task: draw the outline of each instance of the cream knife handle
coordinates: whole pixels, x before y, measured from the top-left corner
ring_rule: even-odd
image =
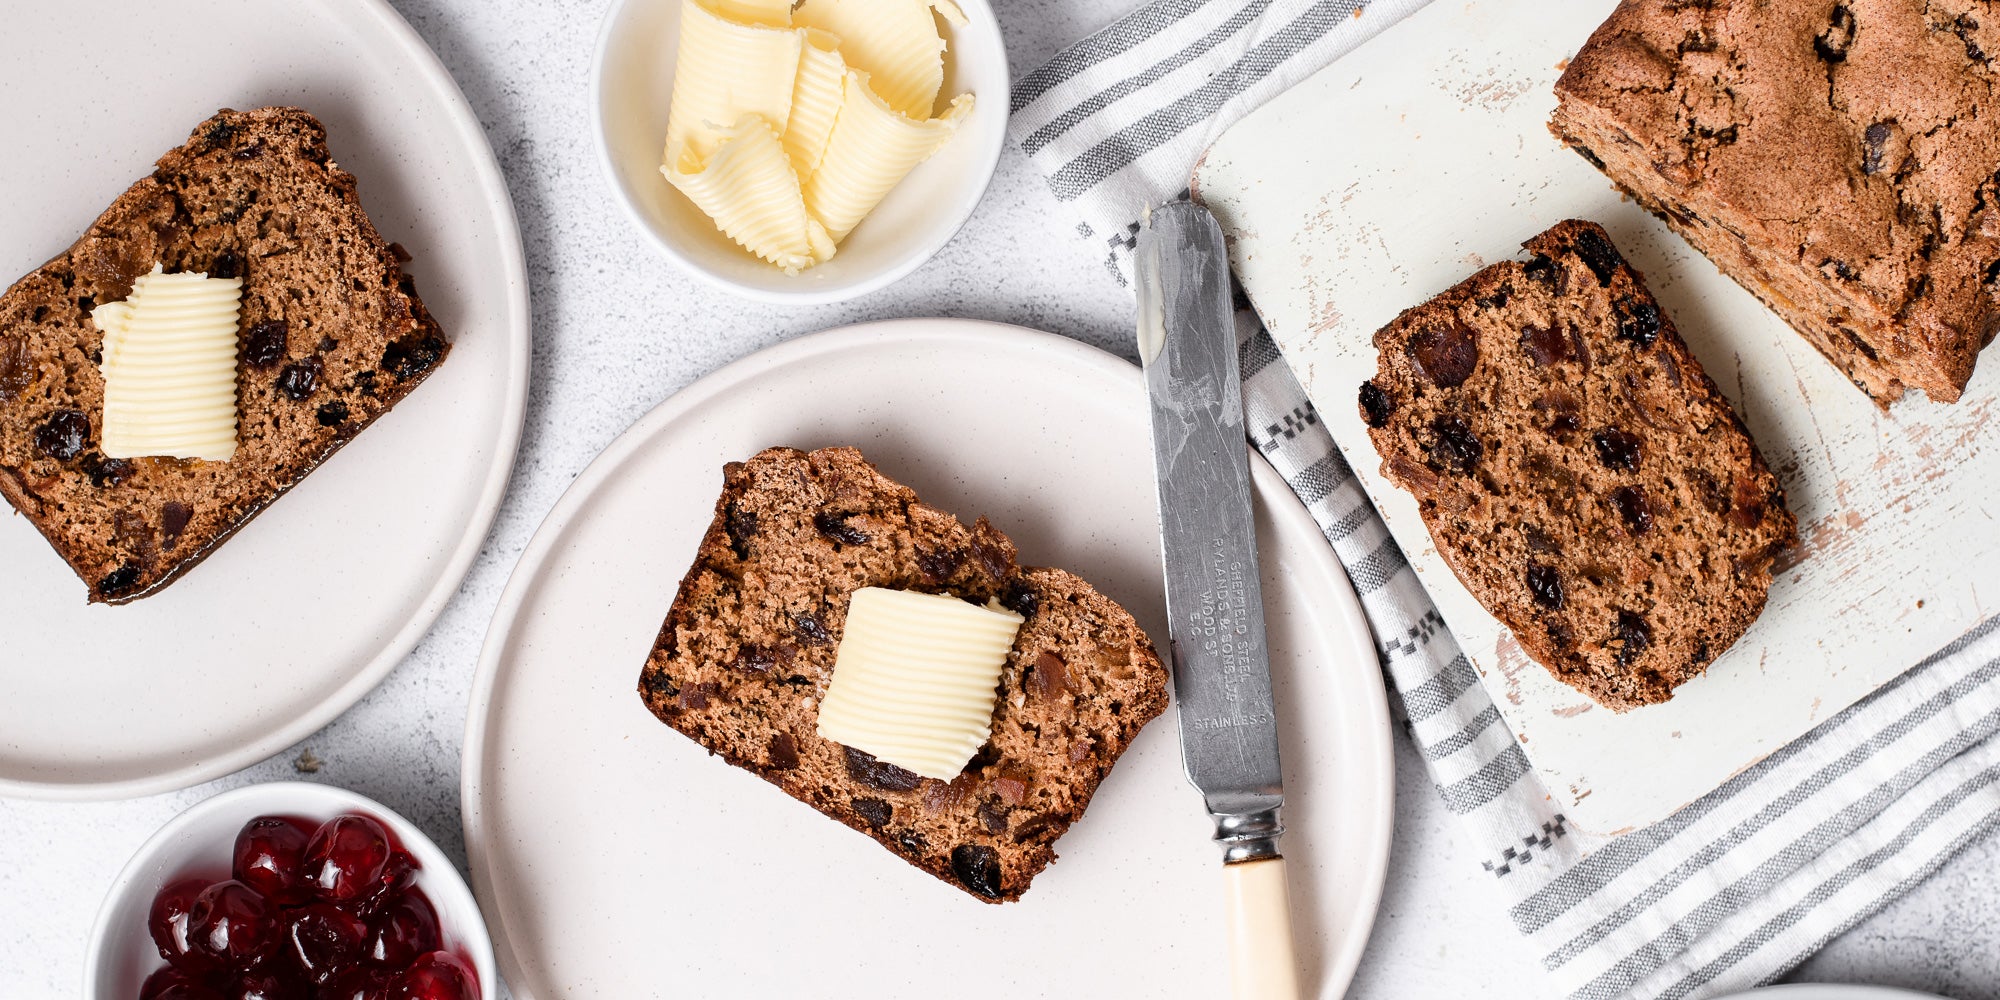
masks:
[[[1232,992],[1233,1000],[1298,1000],[1299,996],[1284,859],[1275,856],[1224,865]]]

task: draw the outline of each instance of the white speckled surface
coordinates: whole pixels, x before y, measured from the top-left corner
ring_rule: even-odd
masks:
[[[866,319],[929,315],[969,316],[1045,328],[1126,354],[1130,301],[1070,234],[1071,221],[1017,151],[1007,150],[986,201],[937,259],[897,286],[844,305],[787,310],[732,301],[683,277],[643,244],[610,202],[586,133],[586,68],[603,3],[571,0],[393,0],[453,71],[488,132],[513,191],[527,249],[536,324],[535,380],[522,452],[509,497],[478,563],[440,622],[381,687],[330,726],[283,755],[210,785],[124,803],[0,803],[0,998],[73,996],[80,984],[84,937],[105,888],[132,850],[174,812],[224,787],[297,776],[293,763],[307,747],[323,764],[314,778],[350,787],[402,811],[462,861],[456,798],[464,702],[485,624],[506,575],[545,510],[593,455],[652,405],[719,365],[798,333]],[[1398,840],[1380,918],[1351,995],[1540,997],[1549,991],[1450,825],[1407,741],[1398,740]],[[2000,839],[1975,845],[1909,895],[1830,944],[1797,978],[1899,984],[1964,1000],[2000,1000]],[[1016,76],[1132,7],[1132,0],[998,0]]]

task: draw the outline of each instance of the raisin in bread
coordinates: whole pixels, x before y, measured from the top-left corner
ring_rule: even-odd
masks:
[[[1017,567],[1015,546],[982,518],[970,528],[880,473],[851,447],[806,452],[778,447],[726,467],[724,490],[692,568],[682,582],[638,683],[644,703],[662,721],[832,818],[872,837],[908,862],[986,901],[1015,900],[1054,858],[1053,844],[1082,813],[1099,784],[1142,727],[1167,706],[1166,673],[1149,639],[1130,614],[1075,576],[1058,569]],[[952,594],[981,604],[995,598],[1026,618],[1004,666],[990,740],[960,775],[948,782],[928,779],[816,735],[817,706],[829,683],[851,593],[869,586]]]
[[[1398,318],[1375,335],[1379,373],[1360,388],[1360,408],[1388,479],[1413,494],[1439,551],[1473,595],[1514,634],[1522,649],[1561,680],[1617,711],[1666,700],[1677,685],[1699,674],[1750,626],[1766,602],[1774,556],[1797,540],[1783,492],[1744,428],[1641,281],[1596,224],[1568,220],[1526,242],[1530,260],[1497,263]]]
[[[1959,399],[1981,350],[2000,326],[2000,83],[2000,7],[1986,0],[1913,3],[1908,0],[1774,0],[1752,4],[1625,0],[1590,37],[1560,77],[1551,130],[1780,315],[1859,387],[1885,406],[1913,387],[1942,402]]]
[[[245,112],[221,110],[114,201],[74,245],[12,286],[0,300],[0,494],[28,518],[87,585],[91,602],[123,603],[148,595],[178,578],[422,382],[450,348],[400,265],[408,257],[382,239],[359,205],[354,177],[331,162],[321,124],[302,109],[275,107]],[[228,463],[164,458],[109,459],[98,451],[104,386],[98,367],[102,335],[89,316],[96,303],[121,300],[156,262],[168,269],[243,278],[238,363],[238,449]]]

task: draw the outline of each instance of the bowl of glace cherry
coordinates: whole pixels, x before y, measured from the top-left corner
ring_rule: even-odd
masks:
[[[451,863],[419,829],[374,800],[330,786],[290,782],[248,786],[207,799],[174,818],[147,842],[119,876],[98,917],[86,966],[85,996],[99,1000],[487,1000],[496,996],[490,938],[471,894]]]

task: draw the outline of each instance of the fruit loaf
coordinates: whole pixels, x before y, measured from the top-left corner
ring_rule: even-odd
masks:
[[[2000,328],[2000,115],[1996,110],[2000,17],[1986,2],[1933,4],[1896,0],[1774,0],[1752,4],[1625,0],[1591,36],[1560,76],[1551,130],[1775,311],[1854,383],[1884,407],[1912,387],[1946,403],[1960,398],[1981,350]]]

